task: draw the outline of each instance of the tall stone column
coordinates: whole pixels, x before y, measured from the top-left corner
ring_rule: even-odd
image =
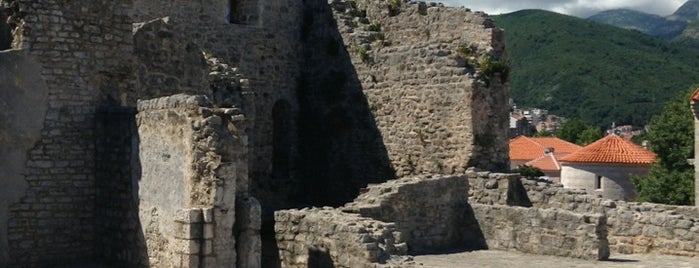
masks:
[[[694,163],[695,175],[695,206],[699,207],[699,203],[696,198],[699,197],[699,152],[699,92],[698,88],[692,95],[690,99],[690,104],[694,117],[694,141],[695,147],[694,145],[695,150]]]

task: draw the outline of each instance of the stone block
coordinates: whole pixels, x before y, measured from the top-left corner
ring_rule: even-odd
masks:
[[[177,212],[175,216],[175,221],[185,223],[199,223],[203,222],[203,220],[202,209],[198,208],[189,208],[187,209],[182,209]]]
[[[215,225],[212,223],[205,223],[203,226],[203,238],[206,239],[213,239],[215,235]]]
[[[184,268],[199,268],[200,259],[198,255],[197,255],[180,254],[180,258],[179,267]]]

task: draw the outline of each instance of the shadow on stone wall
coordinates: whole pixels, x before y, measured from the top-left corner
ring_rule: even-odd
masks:
[[[324,251],[309,249],[308,256],[308,268],[335,268],[334,262],[328,252]]]
[[[470,204],[465,204],[462,223],[465,223],[462,230],[461,235],[462,242],[463,248],[455,249],[457,251],[464,251],[487,250],[488,246],[484,235],[481,226],[476,218],[475,213],[473,209]]]
[[[370,183],[383,182],[396,176],[391,166],[386,148],[371,111],[357,74],[327,1],[306,1],[301,30],[301,37],[304,44],[303,54],[304,66],[298,85],[298,94],[300,103],[299,126],[300,156],[298,160],[300,171],[300,181],[294,200],[303,205],[328,206],[339,206],[354,199],[358,194],[360,189]]]
[[[100,263],[117,267],[146,267],[148,262],[145,240],[138,214],[138,183],[131,180],[140,178],[139,141],[135,119],[136,110],[132,107],[112,106],[103,106],[98,109],[96,119],[95,146],[96,184],[97,192],[95,197],[96,205],[96,230],[97,236],[95,242]]]

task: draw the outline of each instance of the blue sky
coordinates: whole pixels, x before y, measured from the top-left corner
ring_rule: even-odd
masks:
[[[542,9],[585,18],[595,14],[600,11],[619,8],[627,8],[664,16],[668,15],[672,13],[683,4],[687,0],[435,0],[449,6],[464,6],[475,11],[483,11],[492,15],[511,12],[523,9]]]

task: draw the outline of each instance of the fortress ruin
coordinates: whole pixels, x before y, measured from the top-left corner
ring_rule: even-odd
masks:
[[[338,267],[404,266],[399,256],[449,249],[518,249],[532,253],[602,260],[612,252],[658,249],[645,224],[627,235],[608,229],[613,205],[575,193],[559,193],[555,186],[528,183],[510,175],[477,170],[502,171],[508,168],[508,92],[503,33],[485,13],[421,2],[352,0],[256,0],[142,1],[0,0],[0,267],[36,267],[93,264],[121,267],[277,267],[311,267],[330,263]],[[683,226],[661,241],[670,254],[695,255],[697,238],[696,215],[689,212],[671,223]],[[527,240],[511,238],[525,227],[532,227]],[[671,226],[649,220],[656,229]],[[552,241],[551,246],[541,247],[541,241]]]

